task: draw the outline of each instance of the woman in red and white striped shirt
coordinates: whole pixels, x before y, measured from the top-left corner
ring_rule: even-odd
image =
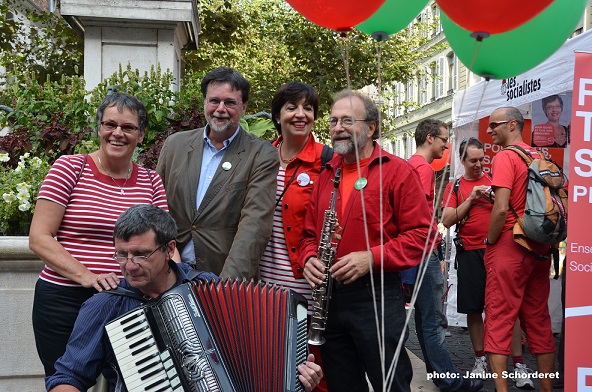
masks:
[[[54,163],[41,187],[31,225],[29,246],[45,264],[36,285],[33,309],[33,325],[38,353],[48,376],[54,373],[54,363],[63,354],[79,310],[83,302],[98,291],[114,289],[123,277],[118,263],[114,260],[113,229],[118,216],[130,207],[137,204],[153,204],[168,211],[167,200],[161,178],[155,171],[143,168],[132,162],[132,156],[135,148],[143,140],[148,122],[147,112],[143,104],[136,98],[123,93],[114,92],[106,97],[97,111],[97,125],[101,148],[87,155],[62,156]]]
[[[303,271],[297,262],[299,254],[299,243],[310,196],[321,171],[323,150],[324,145],[315,141],[311,130],[318,113],[319,98],[315,88],[300,82],[289,82],[280,87],[272,101],[272,118],[280,137],[272,144],[277,147],[280,164],[277,180],[276,205],[271,239],[265,249],[260,262],[260,270],[261,280],[277,284],[293,290],[306,298],[309,305],[309,314],[311,313],[312,289],[303,276]],[[315,356],[317,363],[321,365],[320,351],[314,346],[310,346],[311,351]],[[323,379],[314,391],[326,391],[326,386]],[[328,157],[332,157],[332,150],[329,149]]]

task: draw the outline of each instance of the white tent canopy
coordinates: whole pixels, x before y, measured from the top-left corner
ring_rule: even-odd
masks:
[[[514,78],[499,80],[482,81],[471,87],[455,94],[452,107],[452,123],[454,128],[468,124],[490,115],[492,111],[501,106],[512,106],[521,108],[528,118],[530,103],[548,96],[572,90],[573,85],[574,51],[592,51],[592,29],[569,40],[549,58],[534,68]],[[500,56],[500,61],[512,61],[510,57]]]
[[[573,84],[575,55],[573,51],[592,51],[592,29],[582,34],[569,40],[549,58],[529,71],[510,79],[483,81],[465,90],[457,92],[454,97],[452,107],[453,151],[457,150],[455,143],[467,137],[479,137],[479,119],[489,116],[496,108],[504,106],[512,106],[520,109],[525,118],[530,119],[532,115],[531,103],[551,95],[572,91]],[[549,301],[554,332],[559,332],[561,323],[560,289],[557,285],[558,281],[551,280],[552,290]],[[466,326],[466,316],[456,313],[456,290],[452,289],[453,293],[449,293],[447,314],[450,326]],[[451,177],[455,178],[463,174],[464,168],[456,158],[456,154],[452,153]],[[569,173],[569,153],[564,158],[564,169]],[[449,268],[451,279],[449,283],[456,284],[456,273]],[[511,57],[500,55],[500,61],[511,61]],[[454,226],[448,231],[449,235],[454,232]],[[454,255],[447,262],[453,263]]]

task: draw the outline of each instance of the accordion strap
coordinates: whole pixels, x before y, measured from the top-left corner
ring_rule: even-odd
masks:
[[[116,289],[104,291],[106,293],[114,295],[125,296],[133,298],[138,300],[144,303],[148,302],[152,300],[152,298],[145,296],[133,291],[120,286],[119,285]],[[200,271],[192,269],[186,273],[188,278],[186,281],[202,280],[207,281],[217,277],[210,273],[204,271]]]
[[[125,296],[133,298],[139,300],[144,303],[149,302],[152,298],[144,296],[128,289],[118,286],[116,289],[104,291],[106,293],[114,295]]]

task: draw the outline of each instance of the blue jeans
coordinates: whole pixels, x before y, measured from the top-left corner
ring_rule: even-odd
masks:
[[[415,321],[416,331],[426,365],[426,370],[429,374],[433,372],[442,373],[459,373],[452,361],[445,340],[445,329],[447,322],[443,309],[443,296],[445,292],[445,282],[438,256],[432,252],[427,260],[427,268],[415,304]],[[442,390],[453,390],[461,385],[462,379],[460,375],[456,378],[434,378],[436,385]],[[422,266],[418,272],[416,286],[418,283]]]
[[[375,287],[372,288],[369,276],[363,277],[349,285],[335,284],[330,302],[325,334],[326,343],[320,347],[327,386],[329,391],[368,391],[367,375],[375,391],[383,391],[383,365],[387,372],[392,362],[400,335],[404,336],[403,344],[394,373],[394,381],[388,391],[410,392],[410,384],[412,377],[412,366],[404,345],[409,331],[405,327],[405,312],[399,273],[386,273],[383,286],[379,283],[380,276],[375,274]],[[379,315],[384,315],[384,335],[381,340],[384,345],[385,354],[384,365],[381,359],[373,303],[376,297]],[[384,313],[381,312],[381,297],[384,293]]]

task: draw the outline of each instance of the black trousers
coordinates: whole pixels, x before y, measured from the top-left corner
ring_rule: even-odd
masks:
[[[54,364],[64,353],[75,322],[82,304],[85,301],[97,292],[94,288],[72,287],[61,286],[38,279],[35,288],[32,316],[32,320],[36,346],[39,357],[43,364],[46,376],[54,375],[55,371]]]

